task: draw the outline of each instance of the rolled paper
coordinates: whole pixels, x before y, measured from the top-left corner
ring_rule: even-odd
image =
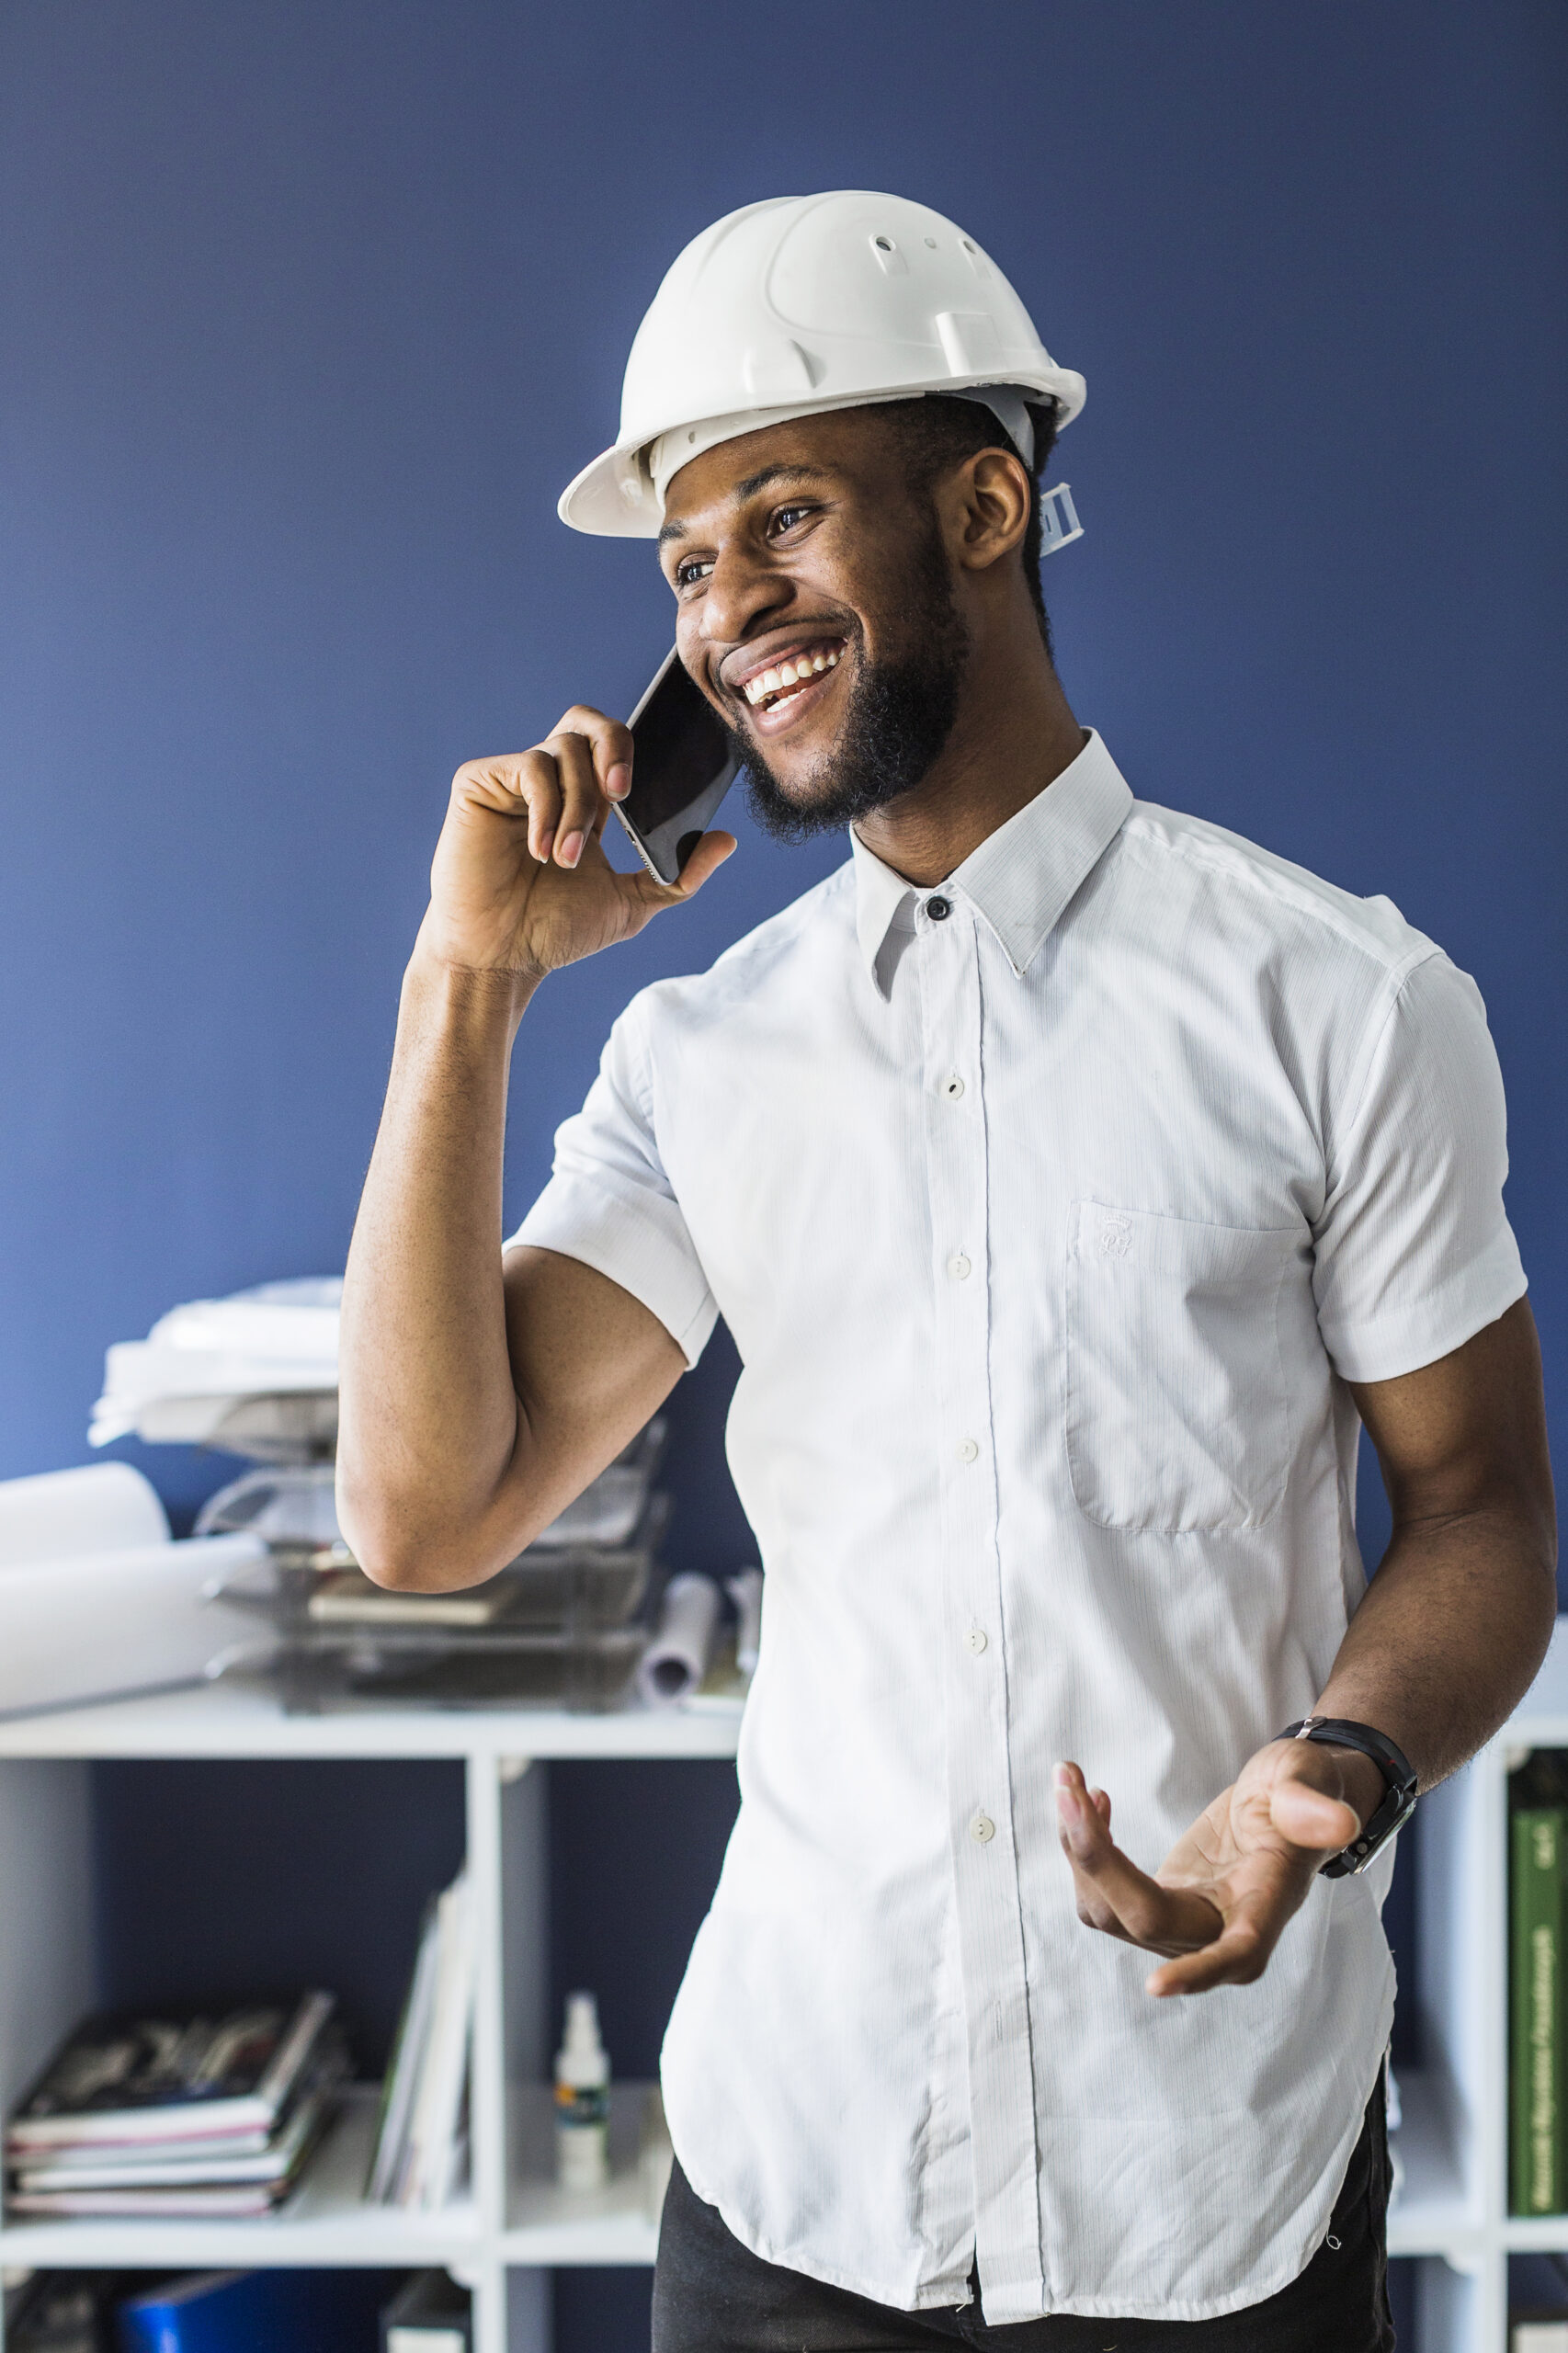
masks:
[[[739,1671],[746,1677],[754,1673],[757,1663],[760,1634],[760,1620],[764,1578],[760,1569],[754,1566],[740,1571],[726,1580],[726,1589],[734,1606],[737,1617],[736,1662]]]
[[[0,1570],[75,1555],[168,1543],[171,1531],[163,1506],[150,1482],[131,1464],[109,1462],[0,1482]]]
[[[665,1587],[658,1626],[639,1666],[639,1688],[646,1703],[655,1706],[672,1706],[697,1689],[708,1670],[720,1609],[720,1596],[717,1585],[704,1574],[684,1574],[673,1577]]]
[[[241,1534],[178,1542],[161,1542],[15,1565],[0,1573],[0,1714],[16,1714],[199,1683],[213,1662],[241,1641],[255,1643],[255,1619],[206,1598],[210,1582],[267,1560],[262,1540]]]

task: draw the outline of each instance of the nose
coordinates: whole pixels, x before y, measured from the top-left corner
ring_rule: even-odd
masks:
[[[704,646],[723,652],[784,619],[793,599],[793,583],[761,559],[759,552],[740,540],[726,540],[717,548],[696,620]]]

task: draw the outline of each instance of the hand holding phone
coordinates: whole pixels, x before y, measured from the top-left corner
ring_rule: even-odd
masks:
[[[426,960],[470,972],[494,972],[526,983],[638,933],[654,913],[690,898],[735,846],[732,836],[714,833],[692,845],[689,822],[653,851],[671,869],[668,879],[644,852],[644,870],[619,873],[605,857],[600,838],[609,811],[635,791],[637,750],[629,726],[586,706],[574,706],[545,742],[522,754],[471,762],[458,771],[432,870],[431,898],[416,952]],[[670,772],[663,757],[652,757],[654,779]]]

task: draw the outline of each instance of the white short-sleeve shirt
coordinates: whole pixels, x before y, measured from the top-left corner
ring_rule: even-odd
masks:
[[[1161,2004],[1143,1993],[1149,1957],[1081,1926],[1057,1838],[1051,1768],[1067,1756],[1112,1792],[1119,1839],[1151,1870],[1255,1750],[1316,1699],[1364,1585],[1352,1521],[1358,1421],[1344,1383],[1397,1376],[1441,1357],[1506,1310],[1525,1284],[1500,1198],[1506,1165],[1501,1085],[1476,986],[1383,900],[1360,901],[1211,825],[1136,801],[1097,736],[937,891],[915,891],[866,850],[698,976],[648,988],[618,1021],[585,1110],[560,1130],[554,1176],[516,1238],[585,1260],[649,1305],[693,1361],[722,1312],[744,1362],[729,1423],[729,1460],[767,1569],[761,1656],[741,1733],[739,1820],[668,2030],[663,2069],[673,2141],[693,2187],[758,2256],[904,2310],[964,2304],[975,2259],[989,2323],[1060,2313],[1199,2321],[1263,2300],[1297,2276],[1320,2243],[1389,2032],[1394,1984],[1379,1914],[1389,1869],[1315,1885],[1258,1984]]]

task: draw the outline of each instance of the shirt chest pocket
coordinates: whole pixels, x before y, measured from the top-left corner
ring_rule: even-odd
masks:
[[[1109,1529],[1176,1534],[1254,1529],[1280,1508],[1290,1459],[1290,1415],[1278,1334],[1279,1291],[1298,1249],[1294,1231],[1230,1228],[1083,1200],[1074,1206],[1067,1271],[1065,1436],[1073,1494],[1086,1518]]]

